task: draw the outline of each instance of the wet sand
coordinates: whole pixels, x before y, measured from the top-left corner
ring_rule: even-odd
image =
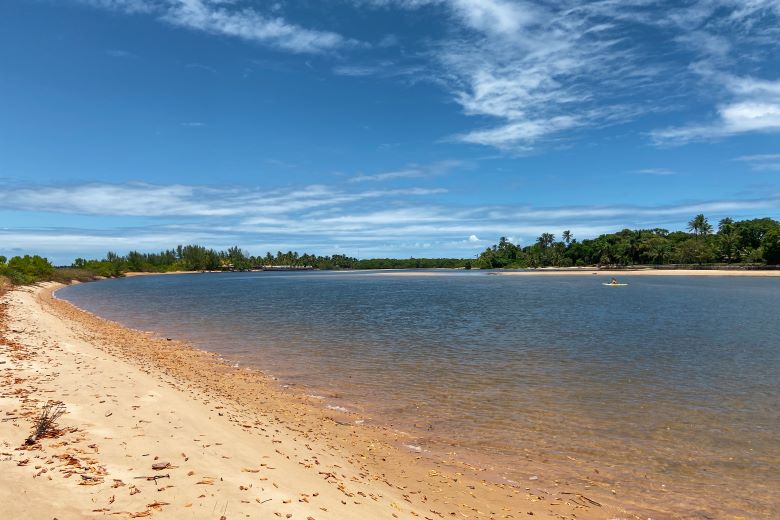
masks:
[[[59,284],[46,284],[40,287],[15,289],[0,298],[0,508],[3,518],[89,518],[109,516],[123,518],[298,518],[302,519],[445,518],[647,518],[621,510],[619,497],[598,497],[594,490],[569,488],[563,485],[540,485],[532,481],[511,486],[487,481],[484,469],[451,460],[438,460],[410,453],[402,447],[406,438],[400,431],[361,425],[355,416],[321,408],[311,400],[276,387],[272,380],[258,371],[232,368],[212,354],[194,349],[189,345],[129,329],[94,316],[52,296]],[[24,446],[41,406],[49,400],[62,401],[67,411],[58,421],[56,429],[32,445]]]

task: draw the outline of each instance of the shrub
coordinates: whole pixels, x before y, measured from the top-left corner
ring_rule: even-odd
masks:
[[[6,263],[0,265],[0,274],[8,278],[12,284],[17,285],[27,284],[49,279],[53,273],[54,269],[48,260],[37,255],[34,256],[26,255],[24,257],[16,256],[12,258]]]
[[[775,228],[767,232],[764,237],[762,242],[763,256],[767,263],[775,265],[780,264],[780,227],[775,227]]]

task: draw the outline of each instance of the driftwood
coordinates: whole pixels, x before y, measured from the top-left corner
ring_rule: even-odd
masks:
[[[565,492],[561,492],[561,494],[566,495],[572,495],[576,496],[576,497],[584,500],[593,505],[600,507],[603,505],[579,493]]]
[[[33,434],[25,440],[25,444],[29,445],[33,444],[39,439],[56,428],[54,428],[56,420],[66,412],[66,407],[62,402],[56,401],[49,401],[42,407],[40,415],[35,424],[35,428]]]
[[[136,479],[144,479],[148,481],[153,481],[156,483],[157,479],[170,478],[170,474],[166,474],[164,475],[144,476],[133,477]]]

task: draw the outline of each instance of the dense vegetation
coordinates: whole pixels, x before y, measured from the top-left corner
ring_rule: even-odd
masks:
[[[780,222],[767,218],[737,221],[727,218],[720,220],[716,231],[704,215],[697,215],[688,223],[688,232],[660,229],[632,230],[626,229],[579,242],[569,231],[563,231],[560,241],[551,233],[544,233],[532,244],[522,247],[502,237],[497,245],[490,246],[475,259],[421,258],[400,259],[384,258],[359,260],[345,255],[322,256],[292,252],[251,256],[238,247],[232,247],[225,251],[219,251],[196,245],[181,246],[158,253],[143,253],[131,250],[125,257],[110,252],[101,260],[76,259],[71,268],[56,268],[46,259],[39,256],[17,256],[10,259],[0,256],[0,287],[4,279],[15,285],[26,284],[47,280],[65,281],[120,276],[126,272],[161,272],[180,271],[245,270],[269,266],[310,267],[320,269],[452,268],[493,268],[556,267],[599,265],[621,266],[636,265],[679,265],[780,264]]]
[[[132,251],[123,257],[109,251],[104,260],[87,260],[80,258],[75,260],[74,267],[91,270],[105,276],[113,276],[126,272],[212,271],[217,270],[241,270],[256,269],[266,266],[312,267],[318,269],[364,269],[387,268],[427,268],[444,267],[449,268],[464,267],[468,261],[460,259],[394,259],[390,258],[361,260],[343,255],[321,256],[290,251],[285,253],[280,251],[274,255],[270,252],[263,256],[251,256],[238,247],[232,247],[225,251],[218,251],[195,245],[187,245],[156,253],[144,253]]]
[[[85,269],[67,268],[55,268],[45,257],[25,255],[12,257],[9,261],[5,256],[0,256],[0,290],[6,283],[14,285],[22,285],[45,281],[56,281],[69,282],[73,280],[87,281],[95,278],[96,273]]]
[[[704,215],[697,215],[688,224],[688,232],[678,231],[671,232],[665,229],[631,230],[627,229],[580,242],[568,231],[564,231],[559,242],[551,233],[543,233],[533,244],[523,247],[511,243],[502,237],[498,244],[488,248],[479,256],[475,265],[482,268],[609,265],[731,264],[780,264],[780,222],[767,218],[738,221],[727,218],[721,220],[716,231]]]

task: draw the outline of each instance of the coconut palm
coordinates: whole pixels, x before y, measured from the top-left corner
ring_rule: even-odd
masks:
[[[713,229],[712,225],[710,224],[708,220],[703,214],[699,214],[692,219],[688,224],[688,230],[692,232],[695,236],[705,236],[711,234]]]
[[[562,234],[562,239],[568,247],[569,243],[570,244],[574,237],[570,230],[564,230]]]
[[[728,233],[732,231],[734,226],[734,219],[727,217],[720,220],[718,227],[719,233]]]
[[[544,233],[538,237],[537,242],[542,249],[545,249],[550,246],[554,243],[555,238],[554,234],[548,233]]]

